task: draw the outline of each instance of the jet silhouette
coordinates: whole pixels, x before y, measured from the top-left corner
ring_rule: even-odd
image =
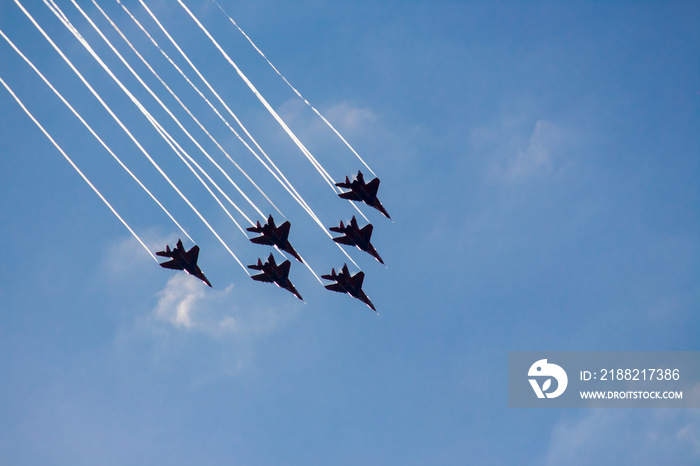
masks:
[[[364,273],[361,271],[351,277],[346,263],[338,275],[333,267],[332,271],[330,275],[322,275],[323,279],[335,281],[336,283],[325,285],[325,288],[329,290],[348,294],[364,303],[376,312],[376,308],[362,289],[362,286],[364,278]]]
[[[359,170],[355,181],[350,182],[349,178],[346,175],[345,182],[335,183],[336,186],[343,188],[350,189],[350,191],[338,194],[339,197],[355,201],[361,201],[378,210],[388,218],[391,218],[378,199],[377,194],[380,182],[379,178],[374,178],[370,183],[365,183],[362,173]]]
[[[189,251],[185,251],[181,240],[179,239],[176,246],[172,251],[167,244],[165,251],[156,252],[156,255],[171,258],[172,260],[159,264],[161,267],[176,270],[183,270],[205,282],[208,286],[212,287],[211,283],[208,280],[197,265],[199,251],[199,247],[195,245]]]
[[[261,226],[260,222],[257,220],[257,226],[247,228],[247,231],[263,234],[261,236],[250,239],[251,242],[258,244],[277,246],[277,248],[290,254],[299,261],[303,263],[303,261],[299,255],[289,242],[288,237],[291,225],[288,220],[278,227],[276,227],[272,215],[270,215],[266,224]]]
[[[288,259],[279,265],[276,264],[273,254],[271,253],[266,263],[264,265],[259,257],[257,265],[249,265],[248,268],[255,270],[262,271],[262,273],[251,277],[254,280],[262,282],[274,283],[278,286],[287,290],[303,301],[303,299],[289,279],[288,276],[291,264]]]
[[[351,246],[355,246],[371,255],[381,263],[385,264],[370,242],[373,229],[372,223],[360,229],[355,216],[353,216],[349,224],[346,227],[341,220],[339,227],[331,227],[330,231],[344,234],[344,236],[333,238],[335,242]]]

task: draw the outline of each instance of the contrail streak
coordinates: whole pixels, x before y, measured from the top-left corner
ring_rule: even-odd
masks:
[[[175,140],[158,122],[133,95],[126,88],[116,77],[107,66],[92,49],[85,40],[73,26],[57,5],[51,0],[43,0],[56,15],[81,43],[86,49],[112,78],[146,117],[171,148],[192,172],[198,180],[207,190],[234,223],[247,239],[247,235],[244,230],[200,176],[192,167],[191,162],[225,198],[252,225],[253,223],[241,210],[211,178],[201,166],[189,156]],[[183,158],[183,154],[189,160],[190,164]],[[48,5],[47,1],[50,1],[52,5]]]
[[[85,48],[118,85],[121,89],[139,109],[178,156],[186,165],[214,198],[247,239],[247,235],[240,225],[187,161],[183,157],[183,155],[189,160],[226,199],[233,207],[237,209],[242,216],[252,224],[252,222],[242,211],[223,191],[211,178],[201,166],[189,156],[175,140],[158,122],[118,79],[94,51],[87,42],[67,18],[53,0],[44,0],[44,2],[52,11],[64,25]]]
[[[171,89],[147,61],[143,57],[123,33],[119,28],[97,3],[96,0],[92,0],[93,4],[102,14],[105,18],[141,61],[158,80],[189,116],[210,139],[227,158],[240,172],[277,211],[279,213],[284,216],[281,211],[263,191],[226,151],[221,145],[209,132],[206,128],[192,113],[189,109]]]
[[[308,263],[299,255],[302,259],[302,262],[317,280],[322,286],[324,283],[320,278],[314,271]]]
[[[138,0],[161,30],[197,74],[207,87],[216,97],[238,123],[246,134],[253,142],[270,163],[277,171],[286,184],[284,183],[275,175],[275,177],[290,194],[307,212],[328,237],[332,239],[332,237],[320,220],[294,188],[282,173],[275,165],[236,116],[225,103],[182,50],[177,43],[162,25],[157,18],[143,1],[144,0]],[[172,61],[150,35],[131,14],[121,2],[121,0],[116,0],[129,15],[139,26],[151,40],[154,44],[167,58],[174,65]],[[357,264],[341,246],[335,243],[343,254],[355,265],[359,268]],[[244,142],[251,152],[261,161],[255,152]],[[207,102],[209,101],[197,90]],[[180,69],[176,67],[180,73],[184,75]],[[187,77],[188,82],[192,83]],[[335,185],[333,185],[333,187],[335,192]]]
[[[126,222],[117,212],[114,208],[84,174],[51,136],[31,113],[17,96],[0,76],[0,82],[35,124],[43,133],[63,156],[90,187],[100,198],[104,203],[137,240],[154,260],[158,263],[158,259],[154,255],[140,238]]]
[[[82,117],[67,101],[60,93],[36,67],[16,46],[4,33],[1,29],[0,34],[9,44],[39,76],[69,109],[118,163],[126,171],[166,214],[184,234],[189,239],[194,243],[194,240],[161,203],[135,175],[128,168],[121,160],[105,143]]]
[[[296,136],[271,106],[247,77],[196,17],[181,0],[177,0],[182,7],[195,22],[229,63],[236,71],[241,78],[273,117],[279,124],[326,181],[337,194],[337,189],[332,178]]]
[[[231,127],[226,120],[196,86],[172,60],[147,31],[133,16],[121,2],[117,0],[133,20],[149,38],[174,67],[212,109],[226,125],[249,150],[290,194],[307,211],[314,215],[310,208],[275,164],[250,133],[237,116],[230,108],[214,89],[172,37],[144,2],[140,0],[140,3],[165,35],[205,85],[232,117],[265,158],[270,165],[275,169],[276,173],[271,170],[267,165],[239,134],[236,130]]]
[[[273,171],[267,163],[261,159],[257,153],[240,135],[228,122],[202,92],[169,56],[139,21],[133,15],[120,0],[116,0],[127,14],[175,69],[197,93],[220,119],[238,139],[298,203],[305,210],[313,217],[314,215],[309,207],[286,178],[237,117],[189,60],[187,56],[150,11],[144,3],[144,7],[164,33],[183,56],[209,89],[232,116],[270,164],[277,172]]]
[[[333,179],[296,136],[247,77],[202,24],[186,6],[181,0],[178,0],[178,2],[205,34],[243,80],[260,101],[293,141],[331,187],[337,195],[340,190],[336,187]],[[366,217],[352,201],[348,201],[366,221],[370,221]],[[191,62],[187,60],[190,65],[199,73]],[[148,10],[152,17],[157,21],[152,13]],[[181,54],[185,54],[177,47]],[[143,0],[138,0],[144,5]]]
[[[77,69],[61,50],[45,32],[31,15],[18,0],[14,1],[24,13],[63,59],[108,112],[130,138],[166,180],[214,235],[224,247],[241,266],[247,275],[251,276],[247,269],[240,261],[221,238],[218,234],[189,200],[175,185],[157,164],[126,127]]]
[[[377,176],[374,172],[349,143],[329,121],[305,98],[301,94],[271,62],[261,50],[256,45],[252,40],[241,28],[227,13],[221,5],[216,0],[212,0],[222,12],[238,30],[249,42],[258,53],[266,60],[269,65],[283,80],[293,91],[296,95],[304,101],[326,124],[345,144],[375,177]]]
[[[183,132],[207,158],[226,178],[241,195],[256,211],[261,216],[265,216],[262,212],[253,202],[230,177],[223,169],[206,151],[173,114],[170,110],[141,78],[138,74],[128,63],[91,19],[76,2],[72,0],[73,4],[120,60],[147,91],[151,95],[173,120]],[[234,204],[233,205],[252,226],[253,222]]]

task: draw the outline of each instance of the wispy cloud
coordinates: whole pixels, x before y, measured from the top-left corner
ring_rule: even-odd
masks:
[[[207,299],[202,286],[190,277],[183,274],[176,274],[168,282],[165,289],[158,293],[159,300],[155,310],[155,315],[160,319],[171,323],[176,327],[181,327],[187,329],[192,329],[196,326],[201,328],[204,324],[200,322],[195,324],[192,315],[198,303],[201,305],[202,301]],[[217,294],[223,293],[220,290]],[[225,293],[229,289],[222,291]]]
[[[280,306],[279,301],[272,301],[265,295],[260,296],[258,287],[251,289],[230,285],[225,288],[209,288],[199,280],[183,271],[164,270],[152,264],[133,238],[125,237],[111,243],[105,248],[102,259],[102,270],[109,281],[124,286],[135,285],[134,294],[141,297],[136,305],[139,310],[136,314],[129,314],[129,322],[124,323],[117,338],[116,347],[120,353],[131,354],[135,351],[140,354],[150,353],[150,359],[159,364],[182,356],[183,347],[189,348],[196,341],[198,345],[220,349],[222,355],[228,355],[223,372],[237,373],[241,367],[247,366],[261,341],[296,317],[301,304],[293,303],[288,306]],[[147,245],[154,251],[164,250],[166,244],[173,246],[178,236],[173,234],[166,236],[149,229],[144,235]],[[156,285],[164,275],[170,276],[164,287],[156,292],[151,288],[134,284],[135,273],[141,278],[140,282]]]
[[[514,181],[527,179],[537,175],[551,174],[563,150],[568,134],[561,126],[551,121],[540,119],[535,122],[533,126],[517,119],[506,119],[498,127],[484,127],[474,128],[470,133],[470,141],[475,150],[486,155],[492,160],[491,167],[491,175],[503,181]]]
[[[148,307],[141,307],[142,311],[122,326],[115,341],[115,353],[121,359],[139,365],[146,364],[149,370],[172,371],[184,364],[192,364],[192,381],[207,381],[223,376],[239,376],[243,371],[255,368],[255,360],[261,345],[277,332],[296,318],[301,304],[294,303],[288,306],[280,306],[279,302],[260,295],[254,296],[244,287],[231,285],[224,289],[210,288],[185,272],[175,272],[162,290],[155,294],[155,303]]]
[[[234,335],[241,337],[249,337],[266,334],[294,315],[294,311],[289,309],[271,310],[263,307],[253,310],[254,306],[241,306],[234,297],[234,284],[220,290],[207,288],[200,281],[182,272],[169,279],[164,289],[157,294],[158,301],[152,313],[157,321],[169,323],[172,327],[186,331],[201,333],[218,338]]]
[[[599,409],[591,411],[583,417],[575,420],[566,419],[556,424],[552,432],[550,445],[542,463],[546,465],[557,465],[621,464],[651,465],[664,464],[685,465],[698,464],[700,460],[700,415],[692,410],[673,409],[659,410],[650,409],[628,410]]]
[[[553,123],[543,120],[538,120],[535,125],[528,142],[526,146],[518,151],[515,157],[511,157],[507,166],[507,175],[512,178],[520,178],[529,176],[536,173],[546,173],[551,171],[553,152],[557,147],[561,141],[562,137],[561,130]]]
[[[376,152],[365,153],[366,147],[372,147],[377,150],[376,145],[371,142],[376,139],[383,142],[387,141],[386,128],[382,123],[380,115],[370,108],[356,105],[348,101],[319,106],[322,113],[332,127],[330,127],[302,101],[298,99],[290,99],[279,107],[278,112],[321,163],[327,171],[335,176],[352,172],[360,168],[367,173],[367,166],[376,169]],[[357,144],[362,141],[362,145]],[[333,127],[338,133],[334,132]]]
[[[376,123],[379,119],[378,115],[370,108],[355,106],[347,101],[342,101],[328,108],[324,107],[322,112],[325,116],[341,134],[351,136],[368,128]],[[305,137],[326,138],[333,140],[337,139],[330,128],[299,99],[290,99],[279,107],[278,112],[295,130]]]
[[[353,132],[365,129],[368,126],[377,122],[378,117],[371,109],[367,108],[354,107],[348,102],[342,102],[333,106],[326,111],[327,118],[333,122],[340,130]]]
[[[132,277],[137,269],[142,272],[144,270],[154,270],[154,265],[147,254],[143,250],[135,239],[129,236],[124,236],[109,243],[105,249],[102,258],[102,268],[105,274],[112,280],[128,278]],[[151,252],[161,251],[165,249],[166,244],[174,245],[179,237],[174,233],[167,236],[157,233],[153,228],[139,233],[148,248]]]

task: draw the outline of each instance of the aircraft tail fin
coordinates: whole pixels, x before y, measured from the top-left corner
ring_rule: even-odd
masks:
[[[248,265],[248,268],[255,270],[263,270],[263,266],[262,262],[260,258],[258,258],[257,264],[252,265]],[[257,278],[253,277],[252,278],[257,280]]]
[[[169,246],[167,245],[166,244],[166,249],[167,250],[163,251],[156,252],[156,255],[164,257],[172,257],[172,252]]]
[[[262,231],[262,227],[259,220],[258,222],[257,220],[256,226],[246,228],[246,230],[252,232],[261,233]]]

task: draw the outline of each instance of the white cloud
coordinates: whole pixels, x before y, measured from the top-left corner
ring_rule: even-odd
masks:
[[[470,143],[475,150],[486,155],[492,160],[491,167],[492,176],[500,180],[511,181],[526,179],[539,174],[547,174],[552,172],[555,164],[563,149],[568,133],[558,125],[550,121],[542,119],[536,121],[533,127],[519,119],[506,119],[497,127],[481,127],[472,129],[470,133]]]
[[[295,315],[295,311],[288,309],[277,310],[268,309],[263,306],[249,306],[241,307],[233,296],[234,286],[232,285],[220,290],[207,287],[197,279],[182,272],[169,279],[164,289],[157,294],[158,301],[152,313],[158,321],[167,322],[177,329],[206,334],[213,337],[221,338],[231,335],[242,337],[260,336],[270,332]]]
[[[371,110],[367,108],[360,108],[351,106],[349,102],[341,102],[327,110],[324,116],[335,126],[338,131],[348,131],[352,132],[364,129],[368,126],[376,123],[378,119],[377,115]]]
[[[673,409],[600,409],[591,411],[579,419],[565,419],[556,424],[552,432],[549,448],[542,463],[548,465],[632,464],[639,465],[654,465],[663,464],[688,465],[700,463],[700,415],[693,410]]]
[[[185,274],[175,274],[168,282],[165,289],[158,293],[159,300],[155,310],[155,315],[160,319],[171,323],[176,327],[182,327],[188,329],[192,329],[195,325],[192,315],[197,304],[207,299],[204,288],[199,281]],[[201,326],[201,323],[197,323],[196,326]]]
[[[292,303],[287,306],[280,306],[277,293],[261,296],[258,287],[250,290],[232,285],[222,289],[208,287],[199,280],[183,272],[174,272],[162,290],[155,294],[155,302],[149,306],[143,306],[140,313],[131,317],[130,321],[121,327],[115,341],[115,353],[120,358],[140,365],[144,363],[155,370],[176,370],[186,361],[193,366],[191,377],[193,383],[204,383],[222,376],[236,376],[255,366],[254,362],[261,344],[269,341],[269,337],[296,318],[299,310],[303,304]]]
[[[149,264],[153,264],[152,259],[134,237],[130,236],[125,236],[113,241],[105,248],[102,267],[104,271],[110,279],[116,279],[124,277],[133,277],[135,269],[141,271],[148,268]],[[141,238],[152,253],[153,252],[163,250],[166,244],[174,245],[178,238],[174,233],[166,237],[157,233],[151,229],[139,234]]]
[[[535,173],[549,172],[552,168],[552,152],[561,141],[561,131],[553,123],[543,120],[538,120],[535,125],[526,147],[518,151],[515,157],[510,159],[507,168],[507,173],[510,177],[515,178],[527,177]]]
[[[278,111],[284,121],[288,123],[300,137],[306,139],[323,140],[327,139],[335,141],[337,137],[324,121],[299,99],[291,99],[283,104]],[[378,121],[378,116],[369,108],[356,107],[347,101],[343,101],[328,108],[314,106],[344,138],[365,131]]]

